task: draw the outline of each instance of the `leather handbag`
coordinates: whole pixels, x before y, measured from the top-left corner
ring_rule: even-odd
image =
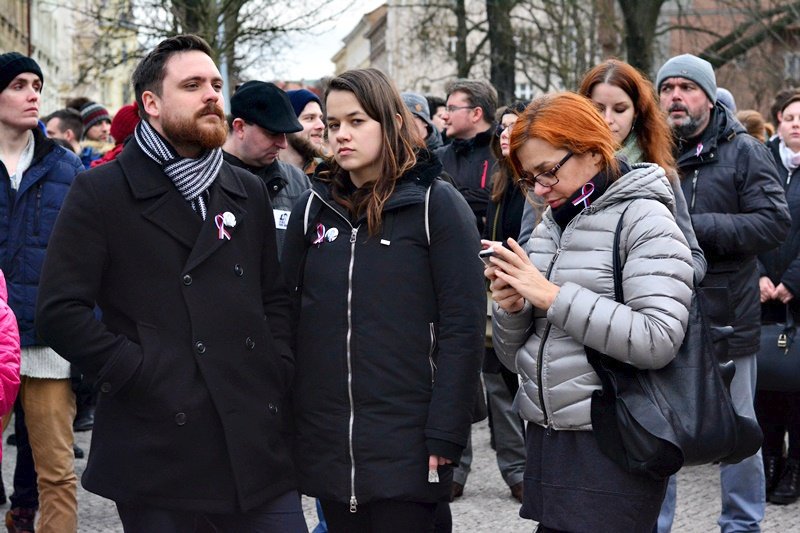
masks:
[[[600,450],[628,472],[663,479],[675,473],[684,465],[706,464],[716,461],[736,463],[756,453],[761,446],[762,434],[756,420],[739,415],[734,409],[729,390],[736,367],[732,361],[721,363],[714,353],[714,339],[704,310],[708,289],[697,288],[693,297],[686,336],[674,360],[659,370],[638,369],[586,346],[587,358],[600,378],[603,387],[593,393],[591,407],[593,431]],[[617,226],[614,241],[613,271],[616,302],[624,303],[619,243],[623,213]],[[729,335],[733,328],[727,327],[717,331],[717,337]]]
[[[800,346],[795,338],[797,328],[790,307],[785,305],[785,321],[781,323],[766,324],[761,326],[761,341],[760,348],[757,358],[757,389],[761,390],[785,392],[800,392]]]

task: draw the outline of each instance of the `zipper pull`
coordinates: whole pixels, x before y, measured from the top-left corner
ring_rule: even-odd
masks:
[[[548,420],[546,428],[546,436],[548,436],[548,437],[552,435],[552,424],[550,420]]]
[[[355,496],[353,494],[350,499],[350,505],[349,509],[350,513],[356,513],[357,511],[357,500]]]
[[[349,242],[351,243],[351,244],[356,242],[356,238],[358,230],[358,228],[352,228],[351,233],[351,237]]]

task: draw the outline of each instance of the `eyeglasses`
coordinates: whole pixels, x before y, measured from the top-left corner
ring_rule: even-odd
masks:
[[[509,125],[505,125],[501,123],[499,123],[496,128],[495,130],[495,134],[497,137],[501,137],[504,131],[509,130],[513,127],[513,123]]]
[[[451,106],[446,106],[445,109],[447,113],[452,113],[458,110],[463,109],[473,109],[477,107],[478,106],[457,106],[449,105]]]
[[[552,187],[557,184],[559,180],[555,173],[575,154],[569,150],[566,155],[551,169],[540,173],[534,176],[525,171],[522,171],[518,181],[518,185],[524,193],[533,192],[536,182],[544,187]]]

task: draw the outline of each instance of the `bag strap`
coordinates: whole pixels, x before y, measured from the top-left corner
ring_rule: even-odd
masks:
[[[620,257],[620,247],[621,233],[625,214],[632,203],[631,201],[621,213],[616,227],[613,244],[612,265],[612,272],[613,276],[615,300],[619,303],[624,303],[624,297],[622,283],[622,263]]]

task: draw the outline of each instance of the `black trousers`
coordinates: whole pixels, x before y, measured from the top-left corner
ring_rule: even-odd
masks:
[[[429,503],[386,500],[373,502],[366,504],[359,504],[356,513],[351,513],[348,504],[326,500],[320,500],[330,533],[432,533],[434,529],[434,523],[437,503]]]

